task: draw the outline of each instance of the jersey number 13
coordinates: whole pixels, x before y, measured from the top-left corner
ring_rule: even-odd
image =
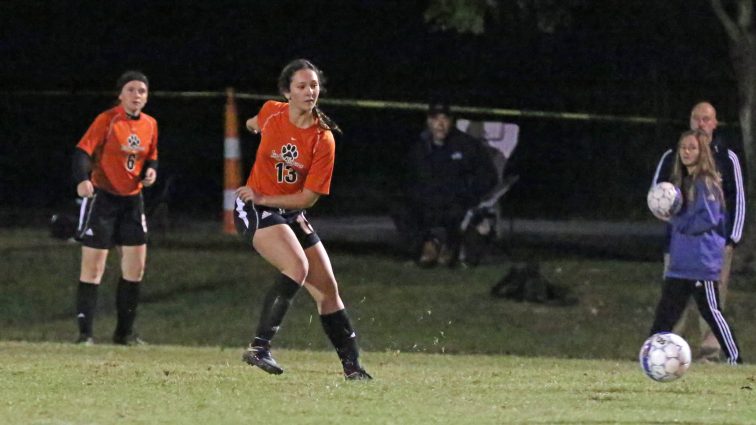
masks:
[[[291,184],[297,182],[297,173],[293,166],[288,165],[284,162],[279,162],[274,166],[276,167],[277,181],[279,183],[286,183]]]

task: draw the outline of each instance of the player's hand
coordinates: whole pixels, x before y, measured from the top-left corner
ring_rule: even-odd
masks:
[[[92,182],[89,180],[85,180],[80,182],[77,186],[77,193],[79,197],[86,198],[91,198],[94,194],[94,188]]]
[[[143,180],[142,179],[142,183],[144,187],[148,187],[154,184],[156,180],[157,176],[157,171],[153,168],[147,168],[145,172],[145,176]]]
[[[255,204],[260,204],[262,200],[263,196],[256,193],[250,188],[247,186],[242,186],[236,190],[236,195],[245,203],[251,202]]]
[[[257,122],[257,118],[256,116],[252,118],[251,118],[246,121],[245,125],[248,131],[249,131],[253,134],[257,134],[259,131]]]
[[[669,222],[673,215],[671,214],[665,214],[657,213],[653,213],[654,216],[663,221],[668,222]]]

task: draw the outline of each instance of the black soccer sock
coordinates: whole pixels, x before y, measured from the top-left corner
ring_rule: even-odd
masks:
[[[133,326],[136,316],[136,312],[139,299],[140,286],[140,282],[128,281],[122,278],[118,282],[116,298],[117,324],[115,332],[115,336],[124,337],[131,335],[133,331]]]
[[[99,285],[80,281],[77,288],[76,303],[76,310],[78,326],[80,335],[86,337],[92,337],[93,333],[93,323],[97,300],[97,290]]]
[[[267,346],[279,329],[285,315],[294,297],[301,286],[296,281],[281,273],[276,279],[275,283],[271,286],[266,295],[263,302],[263,307],[255,338],[252,344],[254,346]]]
[[[320,316],[322,325],[325,332],[335,349],[345,369],[359,368],[359,350],[356,339],[356,335],[345,309],[333,313]]]

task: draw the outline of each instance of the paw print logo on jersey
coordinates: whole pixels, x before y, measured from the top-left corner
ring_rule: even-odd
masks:
[[[133,149],[138,147],[141,143],[141,141],[137,135],[132,133],[128,138],[127,141],[129,147]]]
[[[281,149],[281,156],[286,163],[289,164],[293,162],[299,156],[296,145],[290,144],[285,144]]]

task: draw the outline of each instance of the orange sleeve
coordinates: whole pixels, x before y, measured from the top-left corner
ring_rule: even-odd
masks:
[[[81,149],[91,156],[93,156],[98,147],[105,142],[110,122],[111,116],[108,114],[102,113],[95,119],[77,145],[77,148]]]
[[[263,105],[258,113],[257,118],[258,125],[262,128],[265,122],[276,110],[280,108],[280,102],[272,101],[266,101]]]
[[[330,191],[330,186],[332,177],[335,158],[335,141],[333,135],[330,131],[325,131],[317,145],[316,145],[311,166],[305,182],[304,187],[316,193],[323,195],[328,195]]]

